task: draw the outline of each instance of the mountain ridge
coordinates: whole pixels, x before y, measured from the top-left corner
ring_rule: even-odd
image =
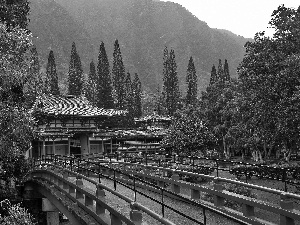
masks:
[[[189,57],[193,56],[199,80],[199,94],[208,84],[212,65],[218,63],[218,59],[228,60],[232,76],[236,76],[235,70],[245,53],[244,45],[248,39],[244,39],[240,36],[217,29],[210,28],[205,21],[201,21],[185,8],[176,3],[147,0],[54,0],[32,0],[33,6],[31,15],[34,23],[30,23],[34,35],[39,36],[44,40],[34,41],[43,58],[51,46],[56,45],[54,53],[59,55],[58,59],[63,76],[66,76],[72,41],[75,41],[84,66],[84,72],[88,74],[88,64],[92,59],[96,61],[101,41],[104,42],[112,68],[113,44],[115,39],[119,40],[125,67],[131,74],[137,72],[140,77],[146,91],[154,92],[161,87],[163,66],[162,60],[164,47],[173,48],[175,52],[181,90],[184,91],[186,71]],[[37,13],[39,7],[47,9],[47,14],[41,14]],[[45,34],[43,27],[48,27]],[[53,40],[48,39],[51,35]]]

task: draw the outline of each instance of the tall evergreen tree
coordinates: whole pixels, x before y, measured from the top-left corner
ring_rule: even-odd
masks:
[[[197,79],[196,70],[194,64],[193,59],[194,58],[190,57],[189,64],[188,64],[186,81],[187,83],[187,88],[186,103],[189,104],[195,104],[195,103],[197,99]]]
[[[225,81],[230,81],[229,67],[227,59],[225,59],[224,66],[224,71]]]
[[[109,63],[107,55],[104,44],[105,43],[101,42],[100,47],[98,58],[97,73],[97,88],[96,105],[101,108],[105,108],[110,109],[114,108],[113,90],[112,87],[110,73]]]
[[[134,117],[141,117],[142,115],[142,95],[142,89],[140,80],[137,73],[135,73],[135,76],[132,84],[133,92],[133,98],[134,104],[133,102],[134,108]]]
[[[88,77],[87,84],[85,90],[85,95],[90,102],[94,105],[96,105],[96,101],[97,85],[97,77],[96,72],[95,65],[93,61],[91,61],[90,65],[90,69]]]
[[[172,48],[168,56],[168,50],[169,49],[165,48],[164,53],[164,85],[163,83],[164,87],[163,93],[165,101],[165,104],[168,115],[173,115],[174,113],[178,108],[180,99],[179,86],[177,74],[177,65],[175,59],[175,53],[173,49]]]
[[[119,44],[117,39],[114,44],[113,61],[113,67],[112,71],[113,77],[113,82],[115,91],[116,99],[116,108],[119,109],[125,109],[126,107],[126,102],[125,97],[126,99],[126,94],[124,85],[126,77],[125,72],[125,68],[123,62]]]
[[[223,84],[225,81],[225,76],[222,63],[220,58],[219,61],[217,73],[217,80],[222,82]]]
[[[131,75],[128,71],[127,74],[125,81],[125,99],[126,109],[128,110],[129,114],[129,116],[133,116],[134,110],[134,101],[133,90],[131,78]]]
[[[46,68],[46,74],[49,90],[48,90],[51,94],[55,95],[59,95],[60,94],[58,84],[58,78],[56,69],[56,65],[53,51],[51,50],[48,57],[48,62]]]
[[[217,80],[217,73],[215,65],[212,66],[210,81],[210,85],[213,85]]]
[[[74,95],[78,96],[82,94],[83,86],[83,72],[80,58],[77,52],[75,43],[73,41],[72,45],[71,56],[69,67],[68,82],[69,80],[69,89],[68,91],[70,95]]]

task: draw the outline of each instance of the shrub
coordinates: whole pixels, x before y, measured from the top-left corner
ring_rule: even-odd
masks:
[[[28,211],[20,206],[20,204],[12,205],[11,205],[10,201],[6,199],[0,202],[0,207],[2,212],[0,216],[0,225],[34,225],[38,223],[35,223],[33,218],[29,212],[28,214]]]

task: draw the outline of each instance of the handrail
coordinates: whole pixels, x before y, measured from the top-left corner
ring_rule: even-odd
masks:
[[[151,186],[159,190],[159,192],[166,193],[167,193],[185,201],[187,201],[191,204],[202,208],[204,213],[204,218],[206,218],[205,211],[206,210],[208,210],[220,215],[224,217],[240,224],[248,224],[248,223],[230,215],[225,214],[225,213],[215,209],[215,208],[209,206],[186,198],[180,195],[174,193],[166,189],[147,181],[145,181],[139,178],[129,174],[117,169],[114,169],[108,166],[104,165],[100,165],[100,163],[91,161],[84,160],[82,159],[77,159],[79,163],[79,160],[82,162],[77,164],[72,165],[76,167],[79,169],[83,169],[97,174],[100,175],[98,171],[85,168],[84,166],[80,166],[83,162],[96,165],[100,167],[112,170],[115,172],[128,176],[132,179],[134,180],[134,189],[133,189],[129,186],[115,179],[115,177],[111,178],[107,175],[101,174],[101,176],[111,180],[135,191],[135,193],[138,193],[143,195],[148,198],[149,198],[158,203],[161,204],[162,208],[162,212],[164,215],[163,211],[164,207],[166,207],[174,211],[176,211],[177,210],[165,204],[164,203],[151,198],[151,197],[144,194],[143,192],[136,190],[135,185],[137,180],[149,186]],[[183,214],[180,215],[183,216],[199,224],[205,224],[190,217],[187,215]],[[69,156],[61,156],[61,162],[65,162],[65,159],[70,159],[72,160],[75,159]],[[57,155],[56,157],[58,161],[60,159]]]

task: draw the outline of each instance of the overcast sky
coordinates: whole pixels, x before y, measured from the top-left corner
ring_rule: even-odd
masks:
[[[253,38],[256,32],[265,31],[267,35],[272,35],[272,29],[267,29],[273,10],[277,9],[279,5],[283,4],[287,7],[292,7],[297,9],[300,4],[300,0],[170,0],[173,2],[179,3],[187,9],[201,20],[206,22],[209,27],[229,30],[236,34],[249,38]]]

